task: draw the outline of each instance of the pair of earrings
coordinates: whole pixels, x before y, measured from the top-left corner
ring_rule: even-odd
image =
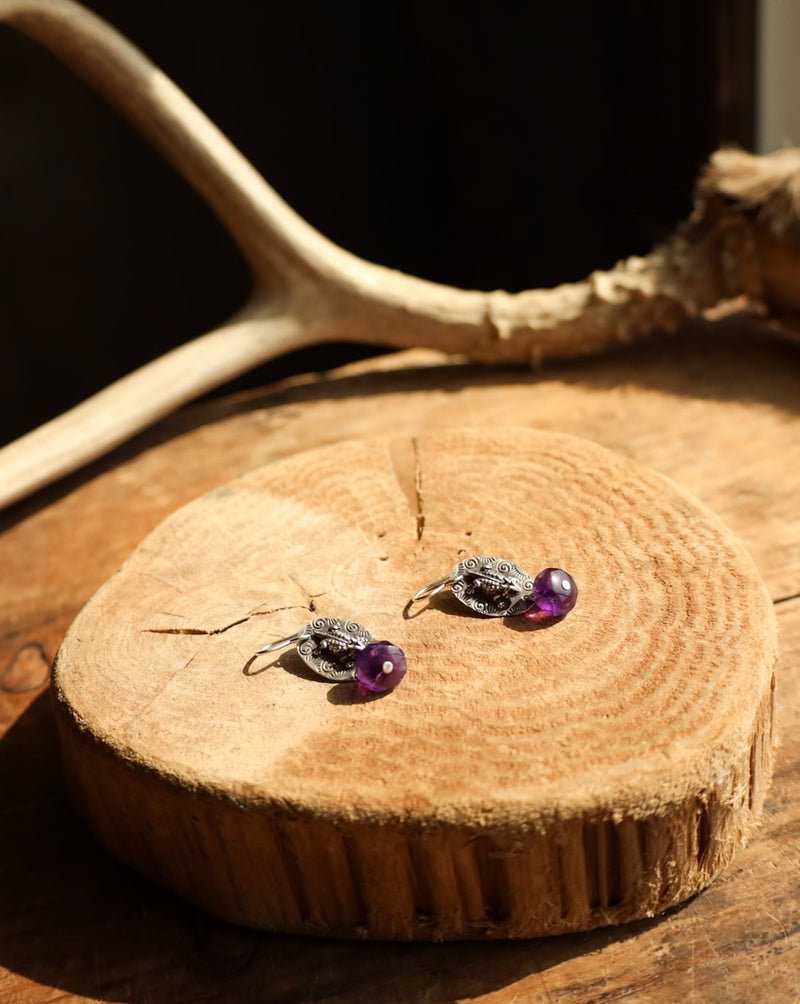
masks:
[[[458,600],[471,609],[486,616],[506,616],[525,615],[532,619],[563,616],[575,606],[578,591],[574,580],[564,569],[548,567],[533,577],[510,560],[478,555],[462,560],[446,575],[419,590],[411,602],[433,597],[448,587]],[[378,641],[360,624],[335,618],[317,618],[292,635],[269,644],[258,650],[258,654],[275,652],[294,644],[300,656],[309,668],[323,678],[335,681],[355,680],[366,691],[382,692],[394,689],[404,677],[407,667],[405,655],[401,649],[387,641]]]

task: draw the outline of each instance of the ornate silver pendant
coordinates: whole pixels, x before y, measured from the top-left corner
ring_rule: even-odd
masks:
[[[317,618],[303,627],[299,632],[264,647],[258,652],[273,652],[296,642],[297,652],[312,671],[325,678],[337,682],[354,679],[356,675],[355,653],[376,640],[363,626],[355,622],[331,618]]]
[[[509,560],[490,556],[474,556],[462,560],[445,576],[419,591],[413,599],[417,600],[432,596],[449,586],[457,599],[470,608],[486,616],[514,616],[529,610],[534,604],[534,581],[531,575]]]

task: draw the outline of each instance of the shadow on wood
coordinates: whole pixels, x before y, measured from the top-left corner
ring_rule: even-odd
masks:
[[[450,1000],[474,997],[509,986],[549,966],[638,935],[659,921],[640,922],[617,929],[541,941],[471,945],[466,954],[462,945],[363,944],[265,935],[216,921],[131,873],[105,853],[66,800],[55,745],[55,732],[47,694],[41,694],[0,740],[0,819],[0,901],[4,902],[5,930],[0,945],[0,966],[36,982],[69,993],[104,1000],[144,1004],[168,994],[178,1000],[237,1002],[256,999],[267,1003],[331,998],[341,1002],[386,1004],[428,998]],[[159,986],[157,973],[169,970],[169,989]],[[5,783],[13,776],[13,790]]]

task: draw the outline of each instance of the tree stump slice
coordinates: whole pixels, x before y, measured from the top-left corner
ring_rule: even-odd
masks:
[[[270,464],[188,504],[154,530],[78,616],[62,644],[54,670],[55,707],[69,785],[101,840],[123,861],[223,919],[274,931],[392,939],[531,937],[627,921],[661,911],[705,887],[745,841],[758,818],[773,765],[772,718],[777,629],[770,599],[746,551],[713,513],[664,477],[592,443],[559,433],[460,430],[334,444]],[[547,627],[521,618],[481,618],[446,593],[408,609],[409,597],[469,553],[506,556],[532,572],[551,564],[569,569],[581,589],[575,611]],[[253,658],[258,647],[296,631],[316,615],[350,618],[405,649],[410,670],[399,689],[372,701],[359,698],[352,684],[332,684],[309,673],[293,648]]]

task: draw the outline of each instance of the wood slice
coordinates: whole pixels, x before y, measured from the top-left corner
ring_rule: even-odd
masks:
[[[516,430],[452,430],[408,438],[350,441],[275,462],[190,503],[162,523],[80,613],[63,642],[54,669],[54,691],[65,766],[72,789],[102,841],[123,861],[225,919],[270,930],[397,939],[525,937],[622,922],[666,909],[705,886],[743,843],[758,818],[771,770],[776,623],[769,597],[744,549],[714,514],[663,477],[594,444],[565,435]],[[469,553],[506,556],[532,572],[551,564],[569,569],[580,586],[578,605],[566,618],[546,626],[520,618],[481,618],[446,594],[408,609],[409,597]],[[362,700],[351,683],[333,684],[312,675],[293,650],[252,658],[260,646],[296,631],[315,616],[349,617],[405,649],[410,669],[399,689],[377,699]]]

